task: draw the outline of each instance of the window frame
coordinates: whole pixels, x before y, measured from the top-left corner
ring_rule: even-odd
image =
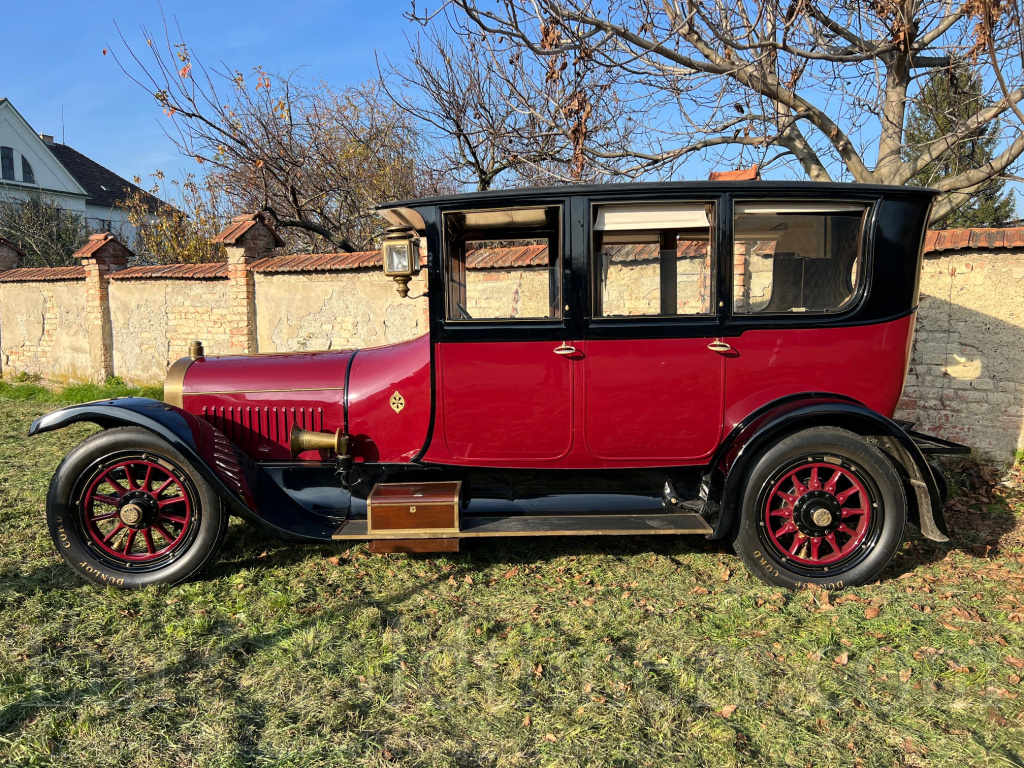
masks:
[[[718,244],[721,233],[721,196],[699,196],[691,197],[627,199],[590,199],[586,241],[584,247],[587,274],[588,310],[588,320],[593,323],[652,321],[683,323],[715,321],[719,315]],[[682,205],[713,205],[714,215],[708,225],[708,286],[709,290],[708,311],[703,313],[658,313],[635,315],[609,315],[599,314],[597,305],[601,290],[600,282],[601,276],[598,266],[598,254],[595,248],[596,225],[598,209],[619,206],[664,206],[673,204]],[[659,296],[661,283],[661,265],[659,265]]]
[[[878,198],[860,199],[849,197],[830,199],[809,199],[805,197],[779,197],[769,198],[751,195],[734,195],[729,199],[728,240],[730,255],[728,267],[727,296],[723,297],[731,324],[755,325],[798,322],[802,319],[842,319],[857,312],[867,298],[870,286],[874,250],[871,236],[879,204]],[[735,279],[736,207],[749,204],[776,205],[801,205],[827,207],[837,207],[845,205],[862,207],[858,260],[858,283],[846,304],[837,310],[811,310],[799,312],[737,312],[735,306]]]
[[[22,168],[22,182],[28,184],[36,185],[37,183],[35,177],[33,168],[27,157],[21,154]]]
[[[0,179],[7,181],[17,181],[15,173],[14,150],[11,146],[2,146],[0,149]],[[10,163],[9,167],[10,171],[8,176],[8,162]]]
[[[563,198],[555,200],[540,199],[528,204],[502,204],[497,202],[493,205],[442,209],[438,214],[438,223],[440,246],[439,272],[442,289],[439,321],[444,329],[489,327],[494,325],[505,326],[557,326],[560,330],[568,327],[570,311],[566,308],[570,303],[567,296],[571,270],[570,251],[566,226],[568,200]],[[448,217],[453,215],[491,211],[543,209],[557,208],[557,221],[554,227],[559,242],[558,295],[559,316],[527,318],[476,317],[468,318],[450,318],[448,314],[451,281],[450,277],[453,258],[450,248],[447,223]]]

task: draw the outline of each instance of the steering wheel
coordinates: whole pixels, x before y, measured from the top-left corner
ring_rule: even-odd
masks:
[[[463,305],[459,303],[456,303],[455,306],[460,315],[460,319],[473,319],[472,317]]]

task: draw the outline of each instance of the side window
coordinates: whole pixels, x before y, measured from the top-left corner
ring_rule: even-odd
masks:
[[[734,229],[733,312],[741,314],[817,312],[824,313],[841,311],[849,306],[858,294],[862,275],[862,235],[866,206],[806,204],[735,203]]]
[[[444,215],[446,306],[446,320],[531,320],[560,318],[562,314],[562,255],[560,206],[452,212]]]
[[[713,314],[714,288],[711,240],[714,205],[702,203],[661,204],[595,205],[593,224],[594,233],[592,270],[593,274],[594,317],[655,316],[696,316]]]
[[[0,147],[0,177],[6,180],[15,180],[14,169],[14,161],[13,148],[4,146],[6,147]]]
[[[32,167],[28,160],[22,155],[22,179],[24,183],[33,184],[35,183],[35,179]]]

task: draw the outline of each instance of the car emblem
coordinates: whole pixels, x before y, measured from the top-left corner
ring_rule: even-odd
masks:
[[[396,391],[392,396],[390,400],[390,405],[395,412],[398,413],[405,407],[405,401],[402,395]]]

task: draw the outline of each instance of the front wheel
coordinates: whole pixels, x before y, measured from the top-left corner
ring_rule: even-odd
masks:
[[[72,569],[94,583],[121,588],[136,588],[156,584],[176,584],[191,578],[215,555],[229,521],[216,494],[178,450],[151,433],[140,428],[121,428],[102,431],[77,446],[56,469],[47,497],[47,526],[59,553]]]
[[[856,434],[834,427],[811,428],[791,435],[764,452],[747,475],[741,497],[740,519],[733,540],[735,551],[751,571],[767,583],[792,589],[814,586],[837,590],[874,581],[895,555],[902,542],[907,518],[906,500],[901,480],[887,456]]]

